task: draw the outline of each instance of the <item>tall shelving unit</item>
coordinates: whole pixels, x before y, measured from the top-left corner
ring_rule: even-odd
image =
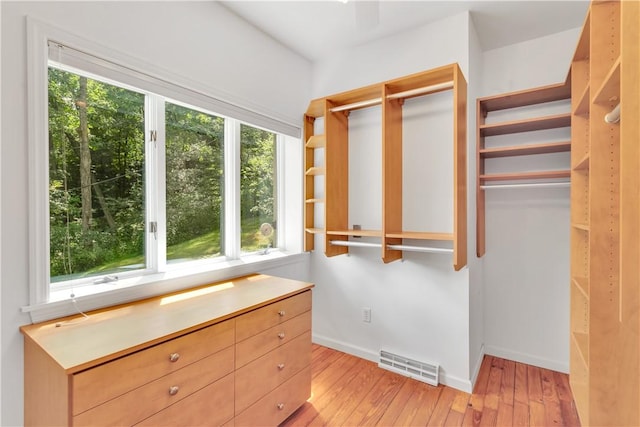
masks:
[[[404,251],[437,252],[452,252],[455,271],[466,265],[466,209],[466,171],[467,167],[466,148],[466,81],[458,65],[452,64],[423,72],[333,95],[311,101],[305,116],[305,250],[314,250],[314,234],[325,234],[325,255],[332,256],[348,253],[350,245],[381,247],[381,258],[386,263],[401,259]],[[404,100],[439,92],[453,90],[453,200],[453,231],[404,230],[402,222],[403,142],[402,128]],[[349,112],[375,105],[382,105],[382,225],[380,230],[361,230],[351,228],[348,223],[349,185]],[[451,241],[453,248],[449,249],[411,245],[411,241]],[[316,228],[315,207],[319,202],[324,204],[324,229]],[[317,174],[324,174],[324,198],[317,197],[314,178]],[[371,237],[379,239],[380,243],[352,242],[349,237]],[[315,161],[317,148],[324,148],[324,166],[317,165]],[[324,121],[324,134],[316,134],[317,127],[314,122],[321,117]]]
[[[582,425],[640,425],[640,357],[638,348],[640,344],[639,247],[638,203],[640,180],[638,169],[640,163],[638,115],[640,88],[638,83],[640,7],[637,1],[592,1],[571,65],[572,87],[571,261],[570,383]],[[611,121],[617,109],[620,122]]]
[[[517,181],[521,185],[523,180],[529,183],[541,180],[570,178],[570,169],[538,171],[528,171],[505,173],[485,173],[485,160],[490,159],[520,156],[530,156],[571,151],[571,141],[540,142],[496,147],[486,147],[486,139],[490,137],[569,127],[571,123],[571,112],[542,116],[537,116],[488,124],[486,120],[489,113],[532,106],[570,99],[571,95],[570,80],[568,82],[487,97],[477,98],[477,130],[476,139],[477,143],[476,166],[477,173],[476,182],[476,207],[477,257],[483,256],[486,251],[485,226],[485,185],[508,181]]]

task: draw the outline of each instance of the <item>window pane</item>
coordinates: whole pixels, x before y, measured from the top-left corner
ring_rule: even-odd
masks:
[[[276,134],[249,126],[241,125],[241,207],[241,251],[246,252],[251,252],[277,246],[276,235],[277,202],[276,191]]]
[[[224,136],[224,119],[170,103],[166,103],[166,185],[167,245],[167,261],[182,261],[219,256],[222,252],[221,242],[223,194]]]
[[[49,68],[48,88],[49,126],[49,192],[50,214],[50,273],[52,282],[142,268],[145,266],[144,245],[144,95],[54,68]]]

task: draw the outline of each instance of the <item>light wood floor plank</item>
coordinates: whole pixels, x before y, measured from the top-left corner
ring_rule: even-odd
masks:
[[[567,375],[491,356],[485,356],[472,395],[441,385],[436,387],[378,368],[375,363],[319,346],[314,345],[312,352],[312,397],[281,426],[415,426],[421,425],[472,426],[580,426]]]
[[[386,409],[383,415],[379,420],[377,424],[379,426],[387,426],[396,425],[396,421],[408,402],[416,388],[420,387],[422,383],[407,377],[401,388],[394,397],[394,398]]]

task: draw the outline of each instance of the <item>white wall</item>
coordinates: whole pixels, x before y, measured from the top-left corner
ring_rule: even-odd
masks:
[[[486,192],[486,253],[484,257],[484,333],[486,353],[561,371],[568,372],[569,321],[569,187],[560,189],[494,190]],[[563,82],[567,76],[570,61],[578,39],[579,28],[545,37],[485,52],[483,56],[483,96]],[[568,153],[558,155],[546,155],[541,159],[523,157],[501,160],[490,167],[507,169],[513,165],[521,170],[541,168],[568,168]],[[568,130],[537,136],[559,140],[570,138]],[[511,135],[502,142],[509,145],[524,141],[528,136]],[[560,110],[568,111],[567,103],[546,108],[547,114]],[[545,114],[543,109],[533,114]]]
[[[404,252],[404,261],[384,264],[377,249],[351,247],[350,254],[328,258],[323,254],[324,246],[322,239],[316,235],[316,249],[311,256],[311,280],[315,282],[313,323],[314,341],[376,361],[379,350],[384,349],[423,361],[440,363],[444,382],[458,388],[470,391],[469,360],[469,270],[453,271],[451,256]],[[465,13],[340,53],[314,65],[313,96],[320,97],[456,62],[461,65],[465,78],[469,79],[469,15]],[[452,212],[450,195],[424,191],[450,187],[447,183],[438,182],[438,176],[452,175],[452,138],[450,117],[446,119],[446,110],[451,111],[451,99],[436,95],[424,100],[425,105],[405,103],[405,113],[410,115],[431,107],[435,110],[404,125],[404,144],[424,144],[428,151],[412,156],[422,162],[422,167],[407,168],[403,193],[416,195],[405,199],[405,210],[422,209],[433,227],[451,227]],[[379,227],[380,157],[374,153],[380,146],[380,124],[364,113],[357,112],[350,117],[350,145],[356,146],[350,154],[349,169],[370,170],[373,176],[367,186],[350,176],[350,222],[368,222]],[[364,306],[372,309],[372,322],[362,322],[361,310]],[[374,128],[373,135],[363,131],[358,126],[368,122]],[[364,137],[368,137],[370,153],[360,148]],[[404,215],[405,222],[418,222],[414,215]],[[425,172],[433,172],[443,165],[445,169],[425,178]],[[443,156],[444,161],[431,160],[427,156]],[[446,44],[433,41],[447,40]]]
[[[0,308],[1,318],[1,340],[0,345],[2,381],[0,391],[3,399],[1,425],[21,425],[23,421],[23,382],[22,339],[18,327],[29,322],[28,316],[21,314],[20,307],[28,304],[28,235],[27,104],[26,35],[25,14],[93,41],[123,52],[171,73],[183,76],[203,87],[211,88],[212,94],[279,119],[298,125],[310,95],[310,64],[245,23],[214,2],[1,2],[1,35],[2,135],[0,150],[1,187],[0,192],[2,243]],[[306,265],[285,267],[270,272],[304,280],[307,270]]]

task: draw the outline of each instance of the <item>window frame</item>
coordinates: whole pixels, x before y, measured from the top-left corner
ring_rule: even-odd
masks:
[[[195,91],[180,77],[165,72],[160,78],[136,71],[157,68],[64,31],[27,17],[27,48],[29,120],[28,134],[29,176],[29,254],[30,258],[29,303],[22,311],[30,313],[33,322],[75,312],[75,304],[70,308],[69,299],[76,298],[87,303],[81,309],[86,310],[181,289],[212,281],[254,272],[260,269],[300,262],[302,254],[302,236],[301,227],[286,228],[286,222],[302,223],[302,198],[301,185],[293,185],[294,197],[290,197],[285,190],[285,174],[298,174],[297,156],[298,148],[291,150],[292,142],[299,142],[300,128],[267,116],[221,101],[206,90]],[[157,162],[145,162],[145,174],[157,181],[157,192],[149,193],[150,186],[145,184],[145,226],[147,244],[154,235],[147,229],[151,220],[158,223],[158,242],[154,245],[146,245],[146,268],[124,275],[117,285],[92,285],[90,290],[86,285],[101,276],[95,276],[81,281],[50,282],[49,253],[49,149],[42,149],[43,144],[48,148],[48,93],[49,41],[90,53],[99,62],[106,62],[141,75],[169,93],[161,94],[87,70],[76,67],[83,74],[97,76],[99,80],[134,90],[145,94],[145,160],[151,153],[162,160]],[[224,164],[225,168],[224,227],[224,255],[214,259],[189,261],[166,265],[166,198],[164,149],[165,133],[164,126],[155,126],[158,134],[157,145],[148,141],[150,121],[147,114],[161,114],[164,123],[164,100],[225,118]],[[277,240],[281,250],[274,249],[267,256],[240,252],[240,127],[241,123],[276,133],[278,219]],[[218,103],[246,113],[244,118],[259,115],[260,123],[234,118],[202,105]],[[300,201],[298,211],[283,217],[293,201]],[[277,130],[264,126],[264,122],[276,124]],[[289,173],[284,171],[285,164],[289,164]],[[285,154],[285,144],[290,150]],[[156,248],[150,255],[150,247]]]

